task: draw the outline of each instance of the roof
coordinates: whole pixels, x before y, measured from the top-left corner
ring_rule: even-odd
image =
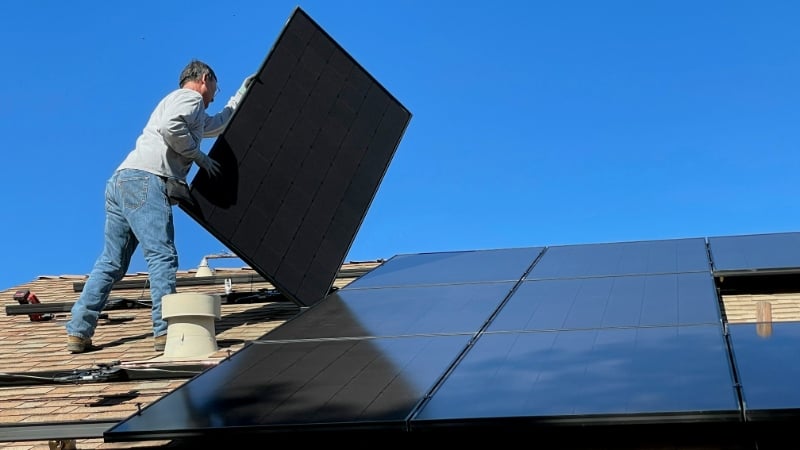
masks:
[[[208,357],[197,360],[166,361],[153,347],[146,273],[127,274],[112,290],[105,318],[100,321],[93,342],[99,349],[81,354],[67,352],[64,325],[69,316],[68,310],[44,315],[50,320],[35,321],[27,314],[4,314],[0,318],[0,441],[20,449],[47,448],[53,438],[75,439],[79,448],[128,448],[169,445],[170,441],[148,441],[121,445],[103,443],[102,430],[137,411],[180,386],[205,366],[211,366],[240,350],[245,344],[262,336],[299,312],[301,307],[277,294],[273,286],[249,267],[216,269],[213,277],[197,278],[194,271],[179,271],[177,292],[218,294],[222,296],[220,319],[214,321],[218,351]],[[0,291],[0,302],[6,311],[22,307],[14,297],[15,292],[27,290],[34,294],[43,307],[72,303],[78,298],[85,275],[40,276],[31,282]],[[381,260],[344,263],[332,288],[339,288],[381,263]],[[225,279],[232,279],[231,294],[225,296]]]

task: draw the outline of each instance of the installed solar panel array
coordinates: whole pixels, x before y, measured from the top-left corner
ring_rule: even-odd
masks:
[[[547,422],[582,420],[596,422],[659,420],[679,414],[692,421],[737,417],[738,405],[720,322],[719,308],[703,239],[549,247],[477,341],[411,422],[416,427],[443,421],[499,421],[518,417]]]
[[[499,426],[508,429],[581,424],[736,423],[746,419],[722,320],[704,238],[693,239],[398,255],[144,410],[111,429],[105,436],[112,441],[161,437],[219,436],[244,432],[361,430],[419,432],[467,426]],[[799,340],[795,326],[787,324],[788,333],[770,344],[744,328],[733,333],[745,397],[756,410],[750,420],[783,414],[800,404],[796,395],[783,395],[778,388],[789,388],[797,375],[796,364],[779,357]],[[761,355],[770,355],[772,367],[789,367],[789,372],[772,370],[754,362]]]

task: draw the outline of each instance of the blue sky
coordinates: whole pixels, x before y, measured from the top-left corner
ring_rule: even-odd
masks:
[[[0,71],[0,108],[5,216],[0,229],[0,289],[10,288],[44,275],[85,275],[102,249],[104,182],[129,151],[157,101],[176,86],[179,71],[193,57],[209,62],[216,71],[222,91],[208,112],[216,113],[247,75],[257,71],[294,8],[299,5],[414,115],[345,261],[373,260],[406,253],[626,241],[796,231],[800,222],[797,194],[800,133],[800,3],[789,1],[472,1],[321,1],[57,2],[36,0],[4,3],[0,26],[4,62]],[[224,245],[176,207],[176,237],[181,269],[195,268],[204,255],[227,251]],[[136,251],[129,271],[147,271],[141,252]],[[232,267],[240,261],[220,260],[211,266]]]

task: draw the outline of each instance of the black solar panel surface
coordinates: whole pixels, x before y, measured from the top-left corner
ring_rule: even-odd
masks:
[[[205,171],[199,171],[191,185],[195,205],[181,204],[183,209],[261,275],[272,282],[284,295],[302,306],[314,304],[327,295],[372,201],[412,115],[299,7],[291,16],[226,130],[215,142],[209,154],[223,166],[221,176],[209,178]]]
[[[393,338],[318,340],[295,342],[260,342],[249,345],[218,366],[197,376],[184,386],[157,401],[148,408],[113,427],[105,436],[121,440],[159,436],[184,437],[198,436],[239,438],[249,432],[270,431],[321,431],[340,428],[357,429],[404,430],[406,419],[468,342],[468,335],[394,337]]]
[[[619,328],[541,332],[485,333],[411,422],[413,426],[423,426],[424,422],[475,420],[497,421],[513,417],[526,417],[534,420],[565,421],[576,416],[597,416],[593,419],[620,422],[642,420],[638,416],[647,414],[650,420],[657,421],[681,412],[687,420],[719,420],[720,416],[735,417],[739,414],[736,394],[722,334],[719,326],[704,325],[680,327]]]
[[[709,274],[697,272],[670,274],[526,281],[519,287],[489,328],[490,331],[528,331],[620,327],[671,326],[705,324],[719,325],[721,321],[718,301],[713,281]]]
[[[529,275],[527,279],[564,278],[631,275],[709,271],[710,267],[704,238],[692,238],[657,241],[644,241],[557,246],[548,247],[546,252]]]
[[[469,283],[501,281],[517,281],[522,278],[542,251],[544,247],[529,247],[527,248],[497,249],[471,251],[412,254],[394,256],[390,262],[374,269],[348,285],[349,289],[434,284]]]
[[[709,248],[715,272],[725,275],[741,273],[748,274],[772,271],[788,270],[796,272],[800,271],[800,233],[775,233],[771,234],[764,234],[708,237]]]
[[[304,314],[286,323],[268,335],[269,339],[303,339],[409,335],[413,334],[476,333],[484,327],[488,319],[510,293],[516,283],[510,282],[421,286],[372,289],[343,289],[336,292]]]
[[[800,362],[797,357],[800,341],[800,322],[780,322],[776,323],[738,324],[729,325],[737,369],[740,375],[746,415],[753,420],[761,420],[788,413],[796,419],[800,405],[800,390],[797,386],[800,378]]]

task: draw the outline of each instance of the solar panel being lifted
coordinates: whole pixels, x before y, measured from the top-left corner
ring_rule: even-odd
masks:
[[[310,306],[327,296],[410,120],[411,114],[300,8],[296,8],[279,36],[225,132],[218,138],[208,154],[221,163],[222,173],[213,179],[200,170],[190,185],[194,204],[180,204],[181,208],[290,299],[301,306]]]

